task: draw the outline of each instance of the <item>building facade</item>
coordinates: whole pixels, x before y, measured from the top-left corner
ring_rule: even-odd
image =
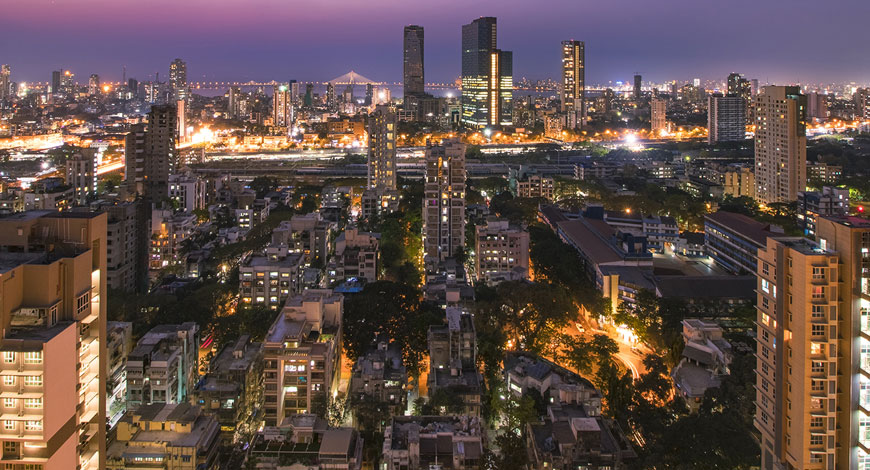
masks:
[[[454,256],[465,247],[465,200],[466,178],[465,155],[466,146],[457,140],[450,140],[438,146],[429,145],[426,150],[425,193],[423,203],[423,233],[424,257],[435,262]]]
[[[567,120],[566,125],[569,129],[581,126],[585,123],[586,115],[585,90],[585,42],[575,40],[567,40],[561,42],[562,56],[562,77],[561,112],[565,115]]]
[[[746,139],[746,100],[740,96],[723,96],[719,94],[710,94],[708,98],[708,143],[713,144],[719,142],[741,141]]]
[[[481,17],[462,27],[462,67],[461,71],[462,91],[462,110],[461,121],[464,126],[474,128],[508,126],[512,125],[513,63],[512,52],[497,49],[497,21],[495,17]]]
[[[757,97],[756,111],[755,159],[756,199],[763,204],[797,201],[797,192],[805,190],[806,184],[806,97],[800,93],[800,88],[795,86],[766,86]]]

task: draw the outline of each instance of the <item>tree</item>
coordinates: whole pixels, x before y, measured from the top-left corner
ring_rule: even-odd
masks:
[[[258,176],[253,179],[249,185],[249,186],[256,194],[257,198],[263,198],[268,193],[277,189],[278,185],[277,178],[266,176]]]

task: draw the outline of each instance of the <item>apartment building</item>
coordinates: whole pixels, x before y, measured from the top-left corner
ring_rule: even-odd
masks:
[[[511,227],[508,221],[488,218],[485,223],[476,227],[475,268],[475,276],[477,280],[481,280],[493,285],[505,280],[512,280],[529,279],[529,233],[517,227]]]
[[[186,401],[198,379],[199,326],[192,322],[187,322],[179,325],[159,325],[154,327],[140,339],[128,357],[126,368],[127,384],[127,407],[134,410],[140,406],[155,403],[180,403]]]

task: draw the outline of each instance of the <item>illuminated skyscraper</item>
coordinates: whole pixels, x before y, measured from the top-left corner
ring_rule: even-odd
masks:
[[[585,45],[583,41],[570,40],[562,42],[562,83],[561,110],[567,117],[567,127],[574,128],[584,124],[586,114],[585,95]]]
[[[403,80],[404,104],[405,110],[417,113],[418,99],[425,94],[424,86],[425,82],[424,77],[424,30],[422,26],[412,25],[404,27],[404,38],[403,42],[404,58],[404,71]]]
[[[379,105],[369,116],[367,125],[368,139],[368,189],[396,190],[396,172],[397,160],[396,137],[396,112],[387,105]]]
[[[326,103],[327,109],[331,112],[337,110],[337,99],[335,89],[335,84],[331,83],[327,83],[326,94]]]
[[[179,58],[177,58],[171,62],[169,73],[169,83],[170,91],[173,95],[173,101],[182,100],[187,100],[189,92],[188,90],[187,73],[187,66],[185,62]]]
[[[497,45],[497,32],[496,17],[481,17],[462,27],[462,112],[461,121],[464,126],[475,128],[481,128],[489,126],[508,126],[512,124],[512,52],[498,50]]]
[[[650,102],[650,106],[651,114],[650,119],[652,136],[655,137],[660,136],[662,131],[667,131],[667,119],[666,115],[667,111],[667,100],[660,98],[653,98]]]
[[[241,98],[241,92],[240,88],[233,86],[228,91],[228,102],[227,113],[231,119],[239,119],[242,113]]]
[[[751,98],[752,94],[751,82],[743,77],[741,74],[735,73],[730,73],[727,79],[727,94],[730,96],[739,96],[748,102]]]
[[[273,122],[275,126],[285,127],[290,125],[291,104],[289,88],[287,84],[283,84],[279,85],[275,85],[273,89]]]
[[[423,233],[424,255],[428,265],[456,255],[465,245],[465,223],[466,158],[465,160],[466,145],[456,140],[449,140],[438,146],[428,145],[425,154],[425,174],[423,208]]]
[[[757,99],[756,109],[755,160],[756,198],[761,204],[797,201],[797,192],[806,190],[806,97],[800,93],[800,88],[796,86],[768,86],[763,88]]]
[[[52,71],[51,80],[51,93],[54,95],[61,93],[61,76],[63,72],[59,70],[55,70],[57,71]]]

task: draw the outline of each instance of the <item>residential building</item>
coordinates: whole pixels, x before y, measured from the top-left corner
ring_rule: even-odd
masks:
[[[745,215],[723,211],[719,211],[705,216],[705,231],[707,251],[710,256],[719,266],[732,273],[756,273],[758,250],[765,247],[767,238],[784,234],[782,228],[772,225],[759,222]]]
[[[806,184],[806,97],[800,93],[800,88],[795,86],[766,86],[756,97],[755,165],[756,199],[763,204],[797,201],[797,192],[805,190]]]
[[[140,339],[128,356],[126,368],[127,386],[127,409],[135,409],[143,405],[158,404],[173,404],[186,402],[198,379],[199,326],[192,322],[187,322],[179,325],[159,325],[154,327]]]
[[[174,207],[183,212],[189,213],[206,208],[206,183],[202,178],[188,174],[177,174],[169,176],[168,183],[168,196],[173,202]]]
[[[273,125],[280,127],[288,127],[292,125],[292,106],[289,88],[287,84],[281,84],[279,85],[273,85],[273,91],[272,102],[273,106],[272,117]]]
[[[284,221],[273,230],[271,247],[284,247],[290,253],[303,255],[304,263],[309,265],[318,264],[323,267],[331,256],[333,235],[337,228],[335,223],[323,219],[318,211],[307,214],[299,214],[292,216],[289,221]]]
[[[132,322],[107,322],[107,352],[108,356],[106,374],[107,404],[107,421],[112,428],[126,411],[126,393],[127,389],[126,366],[128,356],[132,349]]]
[[[132,194],[148,196],[158,201],[168,194],[169,176],[176,172],[177,164],[177,155],[175,147],[177,136],[177,111],[175,106],[158,105],[152,106],[148,116],[147,124],[133,124],[125,142],[125,156],[126,166],[125,175],[128,191]]]
[[[857,461],[864,429],[858,430],[870,420],[859,418],[863,413],[859,407],[860,369],[864,362],[863,341],[859,337],[860,314],[852,308],[859,308],[861,295],[859,282],[861,258],[851,259],[855,264],[846,265],[836,251],[826,249],[825,244],[794,237],[769,238],[758,254],[756,403],[755,426],[761,434],[761,468],[765,470],[788,468],[858,468]],[[848,252],[854,247],[853,243],[862,244],[861,237],[855,237],[845,228],[843,238],[831,237],[831,245]]]
[[[355,227],[349,227],[335,239],[335,253],[327,267],[328,276],[331,283],[335,283],[354,278],[372,282],[378,279],[379,265],[378,261],[379,253],[379,244],[380,234],[371,232],[361,232]]]
[[[651,136],[654,138],[661,136],[668,131],[667,116],[667,100],[660,98],[654,98],[650,100],[650,120]]]
[[[504,364],[504,376],[508,391],[517,397],[525,396],[532,391],[539,393],[547,403],[560,403],[577,405],[583,408],[588,416],[600,416],[602,407],[602,395],[590,381],[573,372],[542,357],[526,352],[519,351],[507,353]]]
[[[675,244],[679,237],[679,228],[675,218],[667,216],[645,215],[629,211],[604,211],[604,219],[607,224],[623,233],[631,233],[638,236],[646,237],[648,249],[659,252],[664,252],[667,246]]]
[[[363,217],[368,218],[376,214],[394,212],[398,207],[398,198],[396,182],[397,174],[397,156],[396,129],[397,117],[394,109],[387,105],[378,105],[368,119],[367,127],[368,137],[367,188],[363,196]]]
[[[552,202],[554,195],[554,178],[540,175],[522,166],[516,169],[510,167],[508,177],[510,190],[516,197],[527,198],[542,198]]]
[[[431,263],[435,263],[446,258],[455,256],[460,250],[465,248],[465,200],[466,178],[465,156],[466,146],[457,140],[448,140],[439,145],[427,145],[425,156],[425,192],[423,202],[423,234],[424,256]]]
[[[289,299],[267,332],[264,342],[264,405],[266,426],[278,426],[288,417],[298,413],[323,412],[326,408],[328,397],[337,391],[341,353],[341,324],[343,312],[343,296],[328,289],[309,289],[300,295]]]
[[[251,446],[250,457],[256,461],[256,469],[275,470],[303,468],[307,470],[360,470],[362,465],[363,440],[354,428],[329,428],[325,420],[314,414],[292,414],[279,426],[267,426],[256,437]]]
[[[842,167],[837,165],[832,165],[822,162],[817,161],[807,165],[807,177],[809,182],[820,182],[824,184],[833,185],[838,183],[842,177]]]
[[[266,305],[273,309],[279,309],[287,299],[301,291],[301,277],[304,261],[304,256],[298,253],[292,254],[287,252],[285,247],[284,252],[274,252],[267,256],[259,254],[249,254],[239,265],[240,287],[240,300],[243,304]]]
[[[465,416],[394,416],[384,432],[382,463],[384,470],[426,470],[434,467],[447,465],[456,470],[478,470],[483,469],[484,442],[483,429],[478,418]]]
[[[196,216],[188,213],[174,213],[170,210],[156,209],[152,211],[151,220],[149,264],[150,269],[156,270],[182,262],[181,253],[184,241],[192,235],[196,222]]]
[[[642,76],[639,74],[635,74],[633,78],[633,98],[638,101],[642,96]]]
[[[828,116],[827,101],[827,95],[819,92],[811,92],[807,94],[807,117],[813,120],[822,121],[826,120]]]
[[[723,338],[723,330],[717,323],[694,318],[682,319],[683,330],[682,335],[685,344],[680,361],[671,373],[677,393],[685,399],[691,409],[697,410],[707,390],[720,386],[722,377],[730,374],[729,367],[732,359],[731,344]]]
[[[198,382],[191,394],[191,402],[201,408],[204,415],[213,415],[220,425],[221,440],[226,444],[231,444],[254,434],[259,424],[255,420],[261,404],[263,382],[262,355],[262,343],[251,342],[250,335],[242,335],[235,342],[224,347],[210,362],[205,376]]]
[[[485,223],[476,226],[475,267],[475,278],[488,284],[493,285],[505,280],[520,280],[529,278],[529,233],[519,228],[510,226],[508,221],[488,218]]]
[[[403,414],[407,405],[408,392],[405,388],[408,383],[408,377],[406,369],[403,363],[402,352],[396,343],[383,338],[377,342],[377,348],[358,358],[353,367],[349,386],[351,400],[361,400],[368,396],[377,402],[387,404],[391,407],[390,414]]]
[[[416,25],[409,25],[404,27],[403,36],[403,76],[404,110],[413,112],[415,116],[419,116],[418,100],[425,95],[424,54],[424,27]]]
[[[107,279],[109,288],[127,292],[132,292],[139,289],[147,279],[148,254],[150,249],[150,239],[139,235],[146,222],[141,211],[145,206],[140,202],[125,202],[113,204],[99,202],[91,205],[92,209],[105,211],[108,215],[107,230]]]
[[[850,209],[849,198],[849,190],[845,188],[839,188],[828,186],[824,186],[821,191],[804,191],[798,192],[798,196],[797,217],[799,225],[803,228],[807,236],[814,238],[816,233],[816,223],[819,216],[847,216]]]
[[[67,159],[66,164],[66,184],[72,187],[74,193],[73,198],[75,204],[80,206],[85,205],[96,196],[97,192],[96,157],[96,152],[92,149],[85,149]]]
[[[708,144],[714,144],[720,142],[742,141],[746,139],[746,100],[741,96],[723,95],[715,93],[708,96]]]
[[[481,413],[482,377],[478,370],[476,361],[477,347],[473,316],[456,307],[446,307],[445,312],[447,325],[430,326],[428,334],[430,368],[427,378],[427,386],[430,396],[440,390],[446,391],[449,395],[461,397],[464,408],[461,414],[479,417]]]
[[[169,72],[169,86],[173,102],[180,101],[186,101],[189,97],[189,91],[187,77],[187,64],[181,58],[176,58],[171,62]]]
[[[0,435],[3,445],[3,461],[15,468],[76,469],[96,470],[105,468],[107,399],[106,374],[108,363],[106,321],[106,218],[104,214],[88,212],[31,212],[13,214],[0,219],[0,313],[2,326],[0,375],[5,408],[3,430]]]
[[[114,438],[108,447],[107,470],[123,470],[133,468],[164,469],[169,470],[214,470],[218,468],[219,426],[215,417],[203,415],[198,408],[187,403],[177,404],[155,404],[142,407],[135,411],[128,412],[118,424]]]
[[[739,197],[749,197],[754,199],[755,195],[755,176],[752,168],[747,166],[741,166],[731,165],[724,171],[720,173],[720,179],[723,186],[723,193],[726,196]]]
[[[562,55],[562,76],[561,111],[566,117],[566,126],[573,129],[582,126],[585,122],[586,117],[585,88],[585,42],[575,40],[568,40],[561,43]]]
[[[592,162],[575,164],[575,179],[586,181],[598,179],[608,179],[620,173],[622,169],[621,165],[597,161]]]
[[[497,46],[497,21],[495,17],[481,17],[462,27],[462,67],[461,71],[462,91],[462,110],[461,121],[464,126],[474,128],[508,126],[512,124],[513,64],[512,52],[499,50]]]

